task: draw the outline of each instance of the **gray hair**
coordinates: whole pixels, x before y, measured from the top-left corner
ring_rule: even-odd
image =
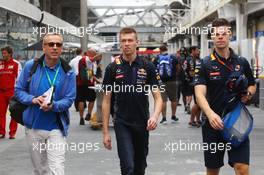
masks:
[[[63,36],[61,34],[57,33],[53,33],[51,32],[50,34],[50,32],[46,34],[43,38],[43,44],[44,44],[48,37],[49,36],[56,35],[54,36],[59,36],[62,40],[63,43]]]

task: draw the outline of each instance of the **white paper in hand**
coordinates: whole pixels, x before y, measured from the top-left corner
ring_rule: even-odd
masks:
[[[52,99],[54,91],[54,86],[52,86],[42,95],[45,97],[45,101],[44,102],[49,105],[50,104],[52,103]]]

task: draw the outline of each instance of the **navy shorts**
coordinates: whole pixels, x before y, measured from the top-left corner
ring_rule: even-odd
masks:
[[[208,145],[209,149],[204,149],[204,154],[205,166],[210,169],[217,169],[221,168],[224,164],[224,156],[226,149],[228,153],[228,162],[231,167],[233,167],[235,163],[240,163],[249,165],[250,157],[250,143],[249,139],[245,140],[239,147],[232,147],[231,144],[226,142],[223,138],[220,131],[213,129],[210,124],[208,120],[206,120],[206,121],[202,128],[203,144]]]
[[[77,86],[77,94],[76,101],[81,102],[86,102],[86,101],[90,102],[94,102],[96,98],[96,94],[95,90],[88,88],[88,86]]]
[[[193,94],[193,86],[189,84],[191,83],[186,82],[183,82],[182,85],[181,89],[182,91],[183,96],[192,96]]]

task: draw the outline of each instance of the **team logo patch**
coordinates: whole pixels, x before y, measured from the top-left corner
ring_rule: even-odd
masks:
[[[211,55],[211,61],[217,60],[216,59],[215,57],[212,53]]]
[[[235,71],[240,71],[241,68],[240,65],[236,65],[235,67]]]
[[[220,72],[210,72],[210,76],[219,76],[220,74]]]
[[[146,70],[142,68],[143,69],[138,69],[137,74],[141,76],[147,75]]]
[[[156,76],[157,81],[158,80],[160,80],[160,77],[158,73]]]
[[[121,73],[122,70],[121,69],[117,69],[116,72],[117,74]]]
[[[8,66],[8,69],[13,69],[14,67],[15,66],[12,65]]]
[[[219,68],[216,66],[212,66],[212,69],[217,70]]]
[[[116,64],[119,65],[121,64],[120,59],[116,59]]]
[[[125,76],[122,74],[118,75],[117,74],[115,78],[118,79],[123,78]]]
[[[137,74],[137,84],[145,84],[146,83],[147,73],[145,69],[141,68],[142,69],[138,69]]]

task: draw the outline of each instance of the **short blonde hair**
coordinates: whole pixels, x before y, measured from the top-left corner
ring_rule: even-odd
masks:
[[[120,36],[119,37],[124,34],[127,34],[134,33],[137,40],[137,31],[132,27],[124,27],[120,30],[119,34]]]

